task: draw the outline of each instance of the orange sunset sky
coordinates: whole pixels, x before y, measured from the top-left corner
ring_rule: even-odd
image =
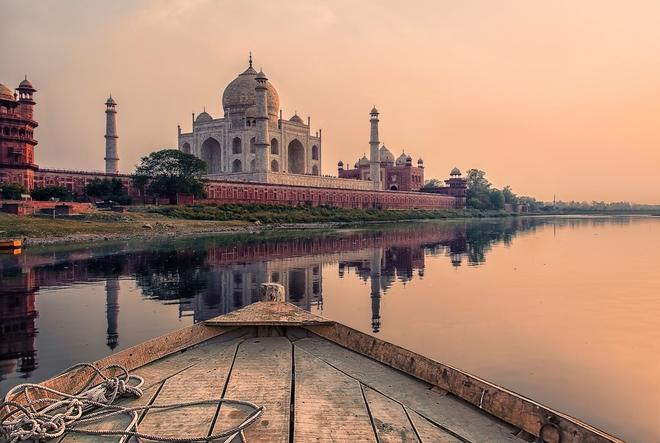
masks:
[[[446,178],[451,167],[484,169],[495,186],[511,185],[515,192],[543,199],[629,201],[660,204],[660,2],[653,0],[612,1],[608,0],[551,1],[507,0],[415,1],[272,1],[168,0],[138,1],[0,0],[1,83],[14,88],[26,73],[37,89],[37,163],[46,167],[102,170],[104,151],[104,102],[111,91],[118,103],[119,146],[122,172],[130,172],[141,156],[159,148],[176,146],[176,124],[189,132],[192,112],[199,113],[203,107],[215,117],[221,116],[221,94],[228,82],[245,69],[249,50],[278,90],[286,118],[294,112],[312,117],[312,130],[323,128],[323,174],[336,174],[337,160],[351,163],[368,150],[369,111],[374,103],[381,112],[381,140],[397,155],[403,150],[426,161],[426,178]]]

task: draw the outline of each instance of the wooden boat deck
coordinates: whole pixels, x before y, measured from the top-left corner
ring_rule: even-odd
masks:
[[[248,401],[264,407],[263,415],[244,431],[247,442],[532,442],[541,432],[548,443],[623,443],[618,439],[573,418],[464,372],[282,302],[258,302],[227,315],[159,337],[107,357],[94,363],[99,368],[118,363],[145,379],[144,395],[135,401],[121,400],[120,405],[168,404],[185,401],[230,399]],[[146,434],[179,437],[215,433],[237,426],[250,413],[245,406],[206,404],[181,409],[149,410],[140,416],[139,431]],[[43,385],[64,392],[77,392],[89,378],[90,369],[82,369],[44,381]],[[60,438],[58,442],[117,442],[117,437],[91,436],[69,433]],[[126,415],[118,415],[95,424],[95,429],[124,429],[130,421]]]
[[[361,355],[316,336],[306,336],[303,331],[292,331],[296,336],[255,337],[254,331],[245,327],[243,336],[228,340],[221,335],[198,346],[142,366],[132,372],[145,378],[145,396],[123,405],[164,404],[173,402],[225,398],[247,400],[265,407],[263,415],[244,432],[248,442],[309,442],[313,441],[416,442],[501,442],[524,441],[514,436],[518,430],[453,396],[434,389],[430,385]],[[184,410],[150,411],[144,415],[139,426],[141,432],[177,436],[230,428],[238,424],[247,413],[236,406],[202,405]],[[116,441],[116,437],[99,437],[72,434],[63,438],[63,442]],[[120,416],[96,425],[109,429],[118,429],[128,424],[128,417]]]

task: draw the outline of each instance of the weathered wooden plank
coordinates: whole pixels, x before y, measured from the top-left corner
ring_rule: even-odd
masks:
[[[224,398],[248,401],[264,407],[261,418],[245,430],[246,441],[252,442],[289,442],[289,435],[292,365],[292,344],[286,337],[260,337],[246,340],[240,344],[233,366]],[[214,428],[214,433],[229,429],[239,424],[252,410],[235,405],[222,404]]]
[[[396,443],[394,442],[408,443],[419,442],[412,425],[402,405],[363,385],[364,394],[374,423],[379,443]]]
[[[173,376],[165,381],[153,404],[160,405],[205,400],[216,400],[221,397],[240,338],[232,341],[215,345],[207,359]],[[157,434],[161,436],[178,437],[207,434],[210,428],[217,409],[217,405],[210,404],[167,410],[152,410],[148,411],[139,426],[140,432],[147,434]]]
[[[310,354],[294,346],[295,373],[294,406],[294,441],[298,443],[323,441],[338,442],[376,442],[376,437],[366,407],[359,383]]]
[[[551,418],[561,429],[563,443],[623,443],[623,441],[574,418],[549,408],[496,385],[447,365],[387,342],[378,339],[338,323],[334,325],[310,325],[304,327],[318,335],[441,388],[501,419],[532,434],[537,436],[542,425]]]
[[[111,417],[102,421],[94,422],[84,426],[83,428],[101,431],[114,430],[123,430],[129,425],[131,418],[126,414],[122,414]],[[116,443],[120,437],[116,436],[98,436],[75,433],[68,433],[59,441],[62,443]],[[125,399],[118,402],[117,404],[126,407],[142,406],[151,402],[157,392],[159,384],[145,390],[142,397],[131,400]]]
[[[310,313],[291,304],[273,301],[263,301],[251,304],[240,309],[218,317],[206,321],[205,324],[209,326],[248,326],[252,325],[265,326],[291,326],[314,325],[331,325],[335,322]]]
[[[415,430],[423,443],[462,443],[459,439],[446,432],[415,412],[408,409],[408,414],[414,426]]]
[[[378,362],[326,340],[316,337],[309,337],[295,342],[295,346],[307,351],[368,386],[423,414],[468,440],[475,441],[510,442],[517,441],[513,433],[517,430],[509,426],[453,396],[448,396],[431,390],[431,386]]]
[[[212,327],[196,324],[147,341],[99,360],[92,364],[101,369],[111,364],[122,365],[131,370],[168,355],[190,347],[233,330],[233,327]],[[54,377],[41,383],[43,385],[62,392],[77,392],[94,373],[89,369],[85,368]],[[31,398],[35,399],[54,396],[43,391],[35,392]],[[14,401],[24,402],[24,397],[20,394]]]

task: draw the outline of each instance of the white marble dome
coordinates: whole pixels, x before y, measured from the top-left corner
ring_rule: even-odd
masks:
[[[255,89],[257,85],[256,78],[258,74],[251,66],[227,85],[223,93],[222,99],[222,103],[225,113],[244,113],[250,117],[256,117],[256,93]],[[277,117],[279,106],[279,96],[273,85],[267,80],[267,102],[268,115]]]

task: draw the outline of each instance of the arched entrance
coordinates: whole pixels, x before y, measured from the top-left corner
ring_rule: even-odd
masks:
[[[201,159],[206,162],[207,166],[207,174],[215,174],[221,172],[221,150],[220,143],[213,138],[207,138],[203,143],[201,149]],[[185,150],[185,143],[184,148]]]
[[[273,138],[271,141],[271,154],[274,155],[279,155],[279,144],[277,139]]]
[[[398,191],[398,189],[397,185],[391,185],[390,188],[391,191]]]
[[[288,148],[288,173],[301,174],[305,173],[305,155],[304,148],[302,144],[299,140],[295,139],[289,143]]]
[[[314,165],[312,168],[312,175],[319,175],[319,173],[318,166]]]
[[[242,172],[242,165],[240,160],[238,159],[237,159],[232,162],[232,172]]]
[[[181,149],[183,153],[190,154],[191,152],[191,148],[190,144],[186,142],[186,143],[183,144]]]

